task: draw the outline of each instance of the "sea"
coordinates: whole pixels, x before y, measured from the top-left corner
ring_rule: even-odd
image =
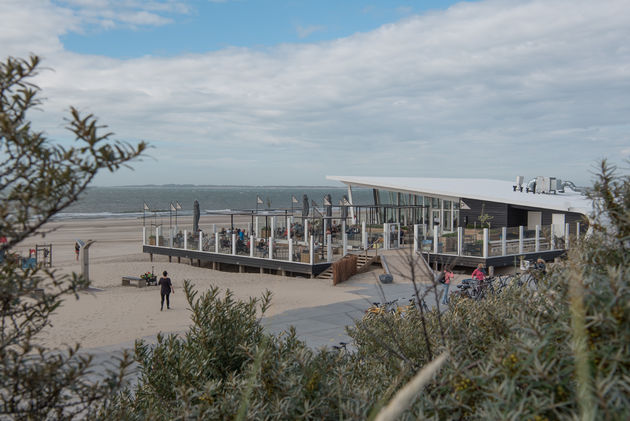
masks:
[[[347,187],[305,186],[202,186],[180,185],[156,186],[89,187],[76,202],[56,215],[53,219],[58,220],[71,219],[114,218],[129,218],[168,214],[172,204],[181,216],[192,215],[194,201],[198,200],[202,215],[205,211],[235,209],[291,209],[292,205],[295,209],[302,208],[303,197],[306,193],[310,205],[314,200],[318,207],[323,208],[324,196],[331,195],[333,205],[337,206],[347,192]],[[371,202],[372,193],[371,189],[352,188],[354,204],[367,204]],[[262,204],[257,204],[258,198],[262,200]],[[293,196],[299,203],[293,203]]]

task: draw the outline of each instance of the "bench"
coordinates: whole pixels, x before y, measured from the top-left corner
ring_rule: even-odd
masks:
[[[133,282],[137,283],[136,286],[140,288],[146,286],[146,280],[142,278],[133,276],[123,276],[122,279],[122,285],[125,286],[131,286],[132,281]]]

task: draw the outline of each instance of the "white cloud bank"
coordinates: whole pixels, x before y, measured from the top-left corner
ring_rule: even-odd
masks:
[[[321,184],[326,174],[424,176],[468,176],[512,179],[515,175],[552,175],[586,184],[590,178],[588,171],[597,158],[625,156],[630,140],[630,0],[544,0],[536,1],[491,1],[457,4],[446,11],[408,18],[366,33],[317,44],[282,45],[266,50],[231,48],[208,53],[164,58],[149,56],[124,60],[66,52],[58,39],[65,31],[81,31],[86,11],[80,13],[43,1],[7,2],[0,18],[0,56],[39,53],[54,71],[44,71],[37,79],[48,99],[43,112],[32,116],[51,136],[64,137],[62,117],[70,104],[99,116],[122,140],[146,139],[156,147],[150,152],[155,159],[135,165],[136,171],[101,178],[102,184],[171,183]],[[135,13],[155,13],[161,20],[174,18],[157,10],[135,8]],[[160,24],[149,19],[144,24]]]

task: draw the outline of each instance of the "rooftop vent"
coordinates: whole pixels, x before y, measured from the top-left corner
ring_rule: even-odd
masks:
[[[524,176],[517,176],[516,179],[516,185],[513,186],[513,191],[517,191],[518,189],[521,193],[523,190],[523,186]]]

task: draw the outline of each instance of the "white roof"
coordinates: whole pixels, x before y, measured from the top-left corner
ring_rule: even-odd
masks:
[[[549,194],[536,194],[517,191],[513,191],[514,182],[500,180],[464,178],[428,178],[406,177],[374,177],[352,176],[327,176],[326,179],[339,181],[348,185],[365,187],[417,194],[447,197],[456,199],[464,198],[503,203],[520,206],[548,209],[569,212],[575,212],[587,215],[592,211],[592,202],[582,194],[566,188],[565,193]]]

